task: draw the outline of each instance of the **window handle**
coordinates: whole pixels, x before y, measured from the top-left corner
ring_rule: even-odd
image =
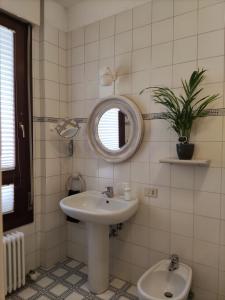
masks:
[[[26,136],[25,132],[25,128],[24,124],[20,122],[19,125],[22,131],[22,137],[25,138]]]

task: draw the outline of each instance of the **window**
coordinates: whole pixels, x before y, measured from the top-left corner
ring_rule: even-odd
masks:
[[[116,151],[123,147],[126,143],[125,139],[126,137],[126,115],[118,108],[112,108],[108,110],[101,116],[101,117],[98,124],[98,135],[100,140],[104,147],[111,150]]]
[[[118,116],[119,110],[118,108],[112,108],[105,112],[102,116],[99,122],[98,127],[98,131],[99,137],[103,145],[107,148],[111,150],[119,150],[119,120]]]
[[[30,101],[31,97],[31,76],[30,64],[31,52],[30,48],[31,40],[31,30],[30,25],[17,20],[7,15],[0,11],[0,105],[1,127],[1,159],[2,181],[2,187],[1,191],[2,197],[2,206],[4,226],[4,230],[8,230],[31,222],[33,221],[33,213],[31,189],[31,150],[32,140],[31,131],[32,133],[31,122],[32,110]]]

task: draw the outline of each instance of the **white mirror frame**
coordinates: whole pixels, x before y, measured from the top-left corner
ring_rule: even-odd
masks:
[[[87,130],[88,140],[91,148],[95,152],[103,159],[109,162],[113,163],[117,163],[125,161],[131,157],[136,152],[140,145],[143,137],[144,131],[143,119],[140,111],[136,105],[129,99],[125,97],[121,96],[109,96],[111,97],[104,98],[99,102],[93,110],[89,118],[88,117]],[[100,119],[104,113],[108,110],[113,108],[118,108],[124,113],[128,116],[129,121],[131,122],[131,126],[130,135],[127,143],[121,149],[116,151],[110,150],[103,146],[103,145],[99,139],[98,132],[98,124]]]

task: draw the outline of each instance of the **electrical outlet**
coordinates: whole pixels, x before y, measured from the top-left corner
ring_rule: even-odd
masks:
[[[145,188],[144,193],[146,197],[148,197],[157,198],[158,196],[158,189],[156,188]]]

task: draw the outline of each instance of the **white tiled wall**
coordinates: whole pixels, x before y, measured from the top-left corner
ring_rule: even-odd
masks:
[[[59,207],[59,202],[66,194],[66,182],[70,173],[70,158],[68,158],[67,145],[68,141],[64,140],[58,136],[55,130],[51,130],[52,123],[40,123],[41,148],[42,182],[42,200],[40,217],[41,221],[40,228],[40,257],[41,265],[46,266],[50,266],[66,256],[66,228],[65,217]],[[67,34],[45,21],[42,30],[42,38],[40,43],[41,67],[40,79],[41,83],[41,116],[60,118],[66,118],[68,114],[67,56]]]
[[[119,237],[111,241],[111,272],[119,277],[135,282],[144,271],[157,261],[175,252],[193,268],[193,287],[197,300],[225,299],[224,281],[225,277],[225,187],[224,154],[225,130],[223,117],[208,117],[197,122],[193,129],[192,140],[196,145],[195,158],[211,159],[210,168],[175,166],[159,164],[159,158],[176,155],[175,151],[176,137],[168,128],[168,124],[162,120],[145,121],[145,133],[144,140],[140,149],[131,160],[117,165],[106,163],[95,155],[89,148],[84,124],[75,144],[75,154],[73,160],[73,172],[81,172],[85,177],[88,189],[103,190],[106,185],[113,185],[117,192],[121,192],[121,182],[130,181],[134,192],[139,196],[140,206],[137,214],[124,227]],[[180,92],[181,84],[180,78],[187,78],[196,67],[204,67],[208,70],[204,86],[204,93],[220,92],[221,98],[213,107],[223,107],[224,71],[224,26],[225,2],[221,0],[154,0],[146,4],[100,21],[70,33],[69,38],[68,62],[69,70],[68,76],[70,107],[70,114],[74,117],[87,117],[100,98],[112,94],[112,87],[100,87],[99,82],[99,71],[102,67],[109,66],[116,69],[118,76],[115,93],[125,95],[137,103],[143,113],[162,111],[162,108],[154,104],[149,93],[139,96],[139,90],[150,85],[164,85],[174,88],[175,92]],[[86,233],[84,224],[68,224],[68,256],[86,261]],[[144,197],[144,187],[158,187],[158,199]]]

